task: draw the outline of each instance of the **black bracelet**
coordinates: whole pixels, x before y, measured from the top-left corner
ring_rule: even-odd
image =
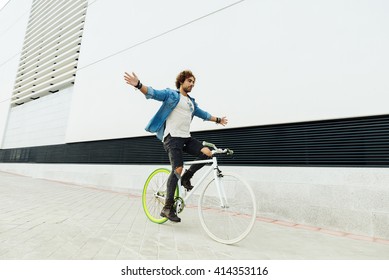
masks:
[[[217,117],[216,120],[216,122],[217,124],[221,122],[221,118]]]
[[[135,87],[140,90],[142,87],[143,86],[141,82],[140,81],[139,79],[138,82],[136,86]]]

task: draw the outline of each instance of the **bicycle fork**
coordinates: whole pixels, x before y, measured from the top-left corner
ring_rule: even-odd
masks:
[[[228,208],[228,202],[223,183],[222,181],[223,175],[221,171],[218,167],[215,167],[214,170],[214,174],[215,182],[216,186],[220,201],[220,207],[223,209]]]

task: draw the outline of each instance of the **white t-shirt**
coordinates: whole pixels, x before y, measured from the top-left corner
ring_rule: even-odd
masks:
[[[181,94],[180,95],[180,99],[177,105],[168,117],[166,121],[166,125],[164,133],[164,139],[169,133],[173,137],[178,137],[185,138],[190,137],[190,125],[192,118],[192,113],[194,109],[194,105],[190,98]]]

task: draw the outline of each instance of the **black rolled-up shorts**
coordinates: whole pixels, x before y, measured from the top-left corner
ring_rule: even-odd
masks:
[[[201,150],[204,146],[196,139],[192,137],[186,138],[176,137],[172,137],[170,134],[164,138],[164,149],[168,154],[171,165],[173,171],[178,167],[183,166],[183,152],[184,152],[197,157],[201,154]]]

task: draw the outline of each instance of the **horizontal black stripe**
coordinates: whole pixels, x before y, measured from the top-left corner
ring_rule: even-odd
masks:
[[[196,132],[191,133],[195,138],[214,143],[218,146],[231,148],[235,151],[234,158],[220,157],[220,162],[225,165],[262,166],[322,166],[345,167],[389,167],[389,115],[374,116],[283,124],[246,127]],[[168,158],[161,142],[154,136],[140,137],[84,142],[45,146],[16,148],[0,150],[0,162],[51,163],[115,164],[169,164]],[[185,156],[185,160],[191,160],[191,156]]]

